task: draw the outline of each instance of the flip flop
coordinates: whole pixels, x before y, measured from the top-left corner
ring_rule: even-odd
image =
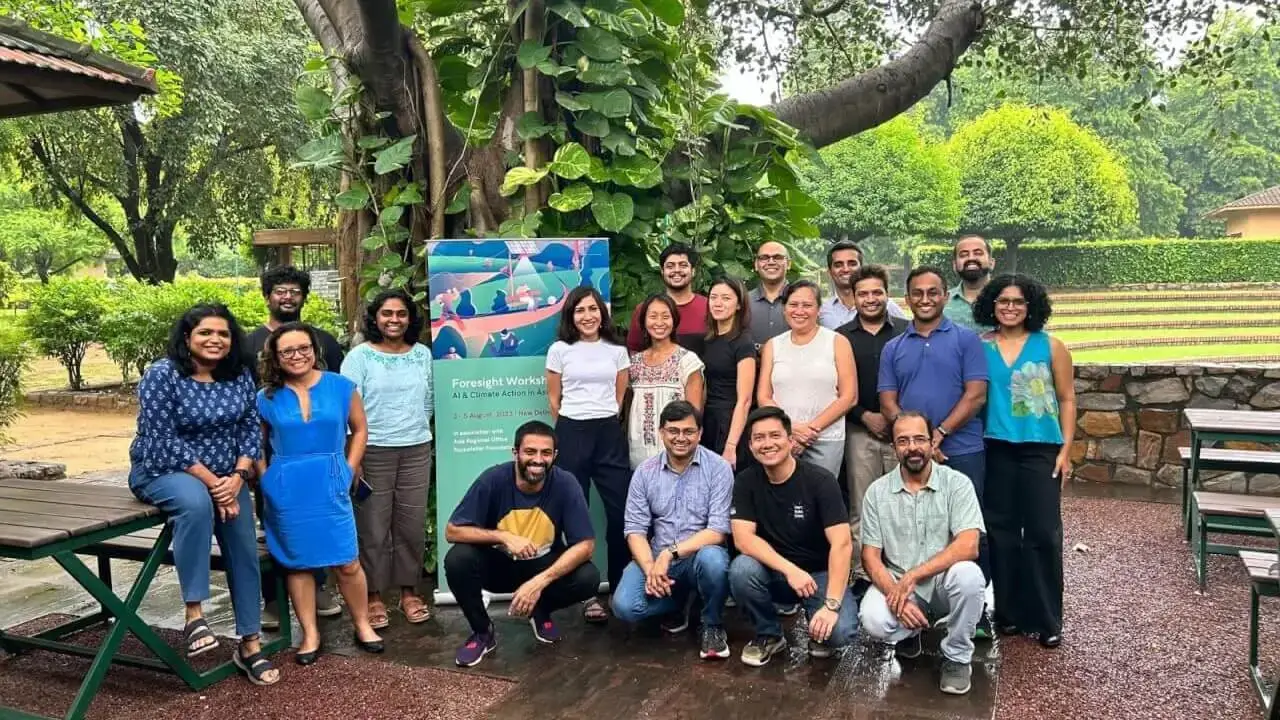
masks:
[[[186,624],[183,631],[184,643],[186,647],[186,657],[192,658],[213,650],[219,646],[217,637],[211,630],[206,620],[202,617],[193,620]],[[213,640],[206,644],[197,646],[198,642],[207,639]]]
[[[593,598],[584,602],[583,607],[583,614],[584,618],[587,622],[596,624],[608,622],[608,615],[607,613],[597,598]]]

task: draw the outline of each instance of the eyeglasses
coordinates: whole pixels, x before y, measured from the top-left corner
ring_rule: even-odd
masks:
[[[293,288],[277,288],[272,291],[272,295],[277,298],[296,297],[303,297],[304,293],[301,289]]]
[[[777,263],[786,262],[788,259],[786,255],[780,254],[763,254],[756,257],[757,262],[764,263],[772,262]]]
[[[669,427],[663,428],[663,432],[674,439],[682,436],[691,439],[697,436],[700,431],[698,428],[678,428]]]
[[[896,447],[904,448],[914,446],[927,446],[931,444],[931,439],[924,436],[916,436],[912,437],[904,436],[895,439],[894,443]]]
[[[1023,298],[997,298],[994,303],[998,306],[1014,308],[1021,308],[1026,307],[1027,301]]]
[[[278,349],[278,355],[283,358],[303,358],[311,356],[313,352],[313,347],[309,345]]]

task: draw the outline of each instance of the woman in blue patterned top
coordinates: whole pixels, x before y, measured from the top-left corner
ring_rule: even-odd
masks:
[[[139,385],[138,430],[130,449],[130,487],[138,498],[163,510],[173,525],[173,555],[185,606],[184,640],[188,657],[212,650],[218,643],[202,614],[202,602],[209,599],[211,540],[216,535],[227,568],[226,572],[240,645],[234,654],[234,661],[254,684],[269,685],[279,681],[279,673],[260,652],[260,575],[252,499],[247,485],[255,461],[261,457],[261,432],[255,400],[256,387],[242,356],[243,335],[233,315],[223,305],[198,305],[186,312],[172,330],[166,357],[149,366]]]
[[[1072,360],[1066,345],[1043,331],[1052,311],[1046,287],[1026,275],[1003,275],[992,279],[973,304],[973,320],[980,326],[995,326],[995,330],[983,335],[989,378],[985,424],[987,471],[985,510],[990,546],[996,629],[1003,634],[1027,633],[1036,636],[1042,646],[1053,649],[1061,643],[1063,590],[1063,532],[1060,507],[1061,488],[1071,475],[1071,449],[1076,415]]]
[[[355,509],[361,562],[368,580],[369,620],[375,630],[388,627],[389,621],[382,593],[396,586],[400,591],[400,609],[409,623],[418,624],[430,619],[428,607],[416,588],[421,578],[425,548],[424,526],[432,460],[431,424],[433,401],[431,350],[417,342],[424,327],[423,314],[408,294],[401,290],[383,291],[369,303],[363,327],[367,341],[351,351],[342,363],[342,374],[354,382],[363,399],[368,424],[368,445],[362,464],[363,476],[373,493]]]

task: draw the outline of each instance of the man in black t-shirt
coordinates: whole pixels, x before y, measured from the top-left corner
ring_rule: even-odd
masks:
[[[271,333],[282,324],[298,321],[310,291],[310,274],[291,266],[281,266],[265,271],[261,277],[261,289],[267,305],[269,316],[267,322],[248,333],[245,352],[246,361],[258,383],[258,359]],[[276,630],[280,624],[274,570],[263,577],[262,590],[264,605],[262,623],[263,629]],[[315,328],[321,343],[321,357],[327,370],[339,373],[343,356],[342,348],[336,339],[326,331]],[[317,583],[316,606],[317,616],[328,617],[340,615],[343,610],[325,586],[326,575],[324,570],[317,570],[315,574]],[[255,511],[260,519],[264,516],[261,492],[255,492]]]
[[[740,554],[730,565],[730,587],[737,604],[745,609],[755,627],[756,636],[741,653],[743,663],[758,667],[787,648],[775,604],[801,603],[808,617],[809,651],[813,657],[828,657],[851,642],[857,631],[857,607],[848,586],[852,551],[852,541],[847,511],[834,476],[818,466],[795,459],[792,454],[791,421],[784,411],[776,407],[762,407],[750,413],[746,429],[752,454],[758,464],[737,475],[730,517],[734,543]]]

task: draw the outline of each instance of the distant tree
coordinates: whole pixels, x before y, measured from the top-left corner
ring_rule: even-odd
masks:
[[[50,277],[70,270],[82,264],[99,259],[107,249],[109,243],[101,233],[81,220],[67,217],[66,211],[34,207],[32,198],[21,185],[8,178],[10,184],[0,189],[0,257],[22,276],[38,278],[42,283],[48,283]]]
[[[964,205],[961,229],[1006,241],[1011,272],[1017,269],[1017,248],[1022,240],[1115,236],[1132,232],[1137,220],[1137,201],[1121,163],[1093,132],[1074,123],[1063,110],[1010,105],[985,113],[956,132],[947,147],[959,171]]]

